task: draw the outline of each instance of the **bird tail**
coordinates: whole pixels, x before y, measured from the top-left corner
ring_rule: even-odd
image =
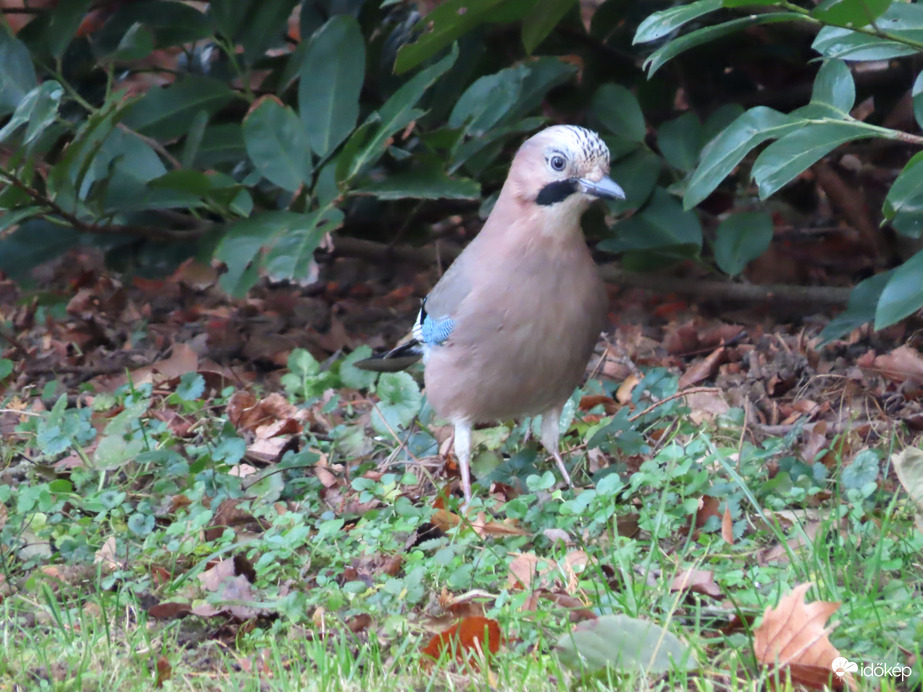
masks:
[[[357,368],[364,370],[376,372],[395,372],[404,370],[421,359],[423,355],[423,345],[414,339],[406,343],[395,348],[388,352],[355,362],[353,365]]]

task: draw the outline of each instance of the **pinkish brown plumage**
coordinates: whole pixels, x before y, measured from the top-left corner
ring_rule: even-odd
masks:
[[[379,363],[413,350],[424,358],[426,394],[435,411],[455,425],[455,451],[459,460],[466,505],[471,499],[469,464],[471,430],[474,423],[542,414],[542,443],[554,457],[567,483],[571,481],[558,449],[560,416],[563,406],[580,382],[595,343],[605,323],[607,304],[605,291],[580,229],[580,216],[595,198],[623,198],[622,189],[608,178],[610,153],[597,134],[576,126],[552,126],[531,137],[519,149],[497,201],[482,230],[456,260],[426,298],[414,331],[418,345],[397,349]]]

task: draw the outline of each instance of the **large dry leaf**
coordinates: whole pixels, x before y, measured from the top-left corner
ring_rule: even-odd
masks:
[[[696,384],[713,376],[722,362],[725,356],[725,347],[722,346],[716,349],[705,358],[694,363],[680,378],[678,385],[678,389],[682,390],[692,385]]]
[[[488,658],[498,651],[503,639],[499,624],[494,620],[483,617],[474,616],[465,618],[445,631],[434,636],[422,650],[422,654],[433,659],[438,659],[447,653],[452,654],[460,660],[470,657],[475,654]]]
[[[839,607],[841,603],[817,601],[809,604],[803,600],[812,583],[803,583],[781,598],[777,607],[766,607],[761,625],[754,631],[754,654],[759,662],[781,673],[789,672],[792,680],[813,689],[822,689],[825,685],[841,688],[844,683],[856,690],[856,682],[847,672],[841,677],[834,675],[833,662],[840,657],[840,652],[833,646],[828,637],[827,621]]]
[[[876,357],[872,366],[888,378],[897,382],[914,381],[923,384],[923,355],[918,351],[906,345],[902,345],[888,353]]]

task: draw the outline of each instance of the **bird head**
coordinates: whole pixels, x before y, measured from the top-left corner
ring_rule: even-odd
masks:
[[[625,193],[609,176],[609,149],[595,132],[578,126],[559,125],[546,128],[529,139],[523,144],[513,161],[507,183],[513,196],[521,203],[533,204],[554,214],[582,212],[595,198],[612,199],[625,199]]]

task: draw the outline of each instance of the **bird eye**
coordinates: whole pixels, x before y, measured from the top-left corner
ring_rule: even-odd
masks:
[[[566,161],[563,156],[555,155],[550,160],[550,165],[554,170],[559,172],[564,170],[566,165]]]

